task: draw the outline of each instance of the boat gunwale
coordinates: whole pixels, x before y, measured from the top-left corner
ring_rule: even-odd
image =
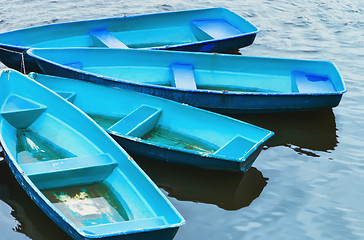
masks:
[[[43,61],[49,64],[55,65],[61,68],[87,75],[112,82],[116,82],[141,87],[145,86],[152,89],[162,89],[179,92],[183,92],[207,94],[213,94],[219,96],[227,95],[236,96],[337,96],[342,95],[347,92],[346,86],[341,74],[336,66],[333,62],[321,60],[298,59],[288,58],[261,57],[253,56],[245,56],[217,53],[213,55],[225,56],[233,58],[258,59],[280,60],[287,61],[314,62],[321,63],[327,63],[332,65],[340,79],[343,86],[343,90],[333,92],[311,93],[305,93],[293,92],[289,93],[271,92],[267,93],[261,92],[225,91],[202,89],[184,89],[147,83],[141,83],[114,77],[110,77],[105,75],[93,73],[85,70],[75,68],[58,63],[39,56],[33,53],[33,50],[38,51],[45,51],[54,50],[59,51],[66,48],[32,48],[27,50],[27,54],[37,60]],[[142,49],[126,49],[98,48],[72,47],[67,49],[98,51],[102,50],[111,51],[136,51],[155,52],[154,50]],[[196,52],[165,51],[161,54],[170,54],[193,55],[212,55],[212,53]]]

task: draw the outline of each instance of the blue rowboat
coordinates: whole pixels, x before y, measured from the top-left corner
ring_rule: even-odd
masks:
[[[33,80],[15,71],[5,70],[0,74],[0,141],[5,153],[5,157],[16,179],[34,202],[59,226],[74,239],[168,239],[172,239],[180,226],[185,223],[183,219],[157,187],[126,152],[121,148],[98,126],[83,113],[68,102]]]
[[[28,50],[28,54],[37,59],[40,67],[47,74],[80,79],[154,95],[222,113],[271,112],[278,112],[329,108],[337,106],[346,90],[342,77],[333,63],[325,61],[318,61],[241,56],[233,55],[141,50],[119,49],[97,49],[76,48],[72,49],[34,49]]]
[[[209,169],[232,171],[247,171],[253,163],[260,152],[266,140],[272,136],[273,132],[228,117],[171,101],[153,96],[78,80],[31,73],[30,76],[42,84],[58,93],[70,101],[97,122],[124,148],[133,156],[145,157],[157,160]]]
[[[23,56],[28,71],[37,71],[37,66],[29,56],[23,53],[29,48],[76,47],[93,47],[128,48],[166,49],[188,51],[219,52],[226,52],[238,49],[252,44],[259,30],[249,22],[235,13],[223,8],[207,9],[151,14],[127,17],[123,17],[55,24],[29,28],[0,34],[0,60],[9,67],[20,70]]]

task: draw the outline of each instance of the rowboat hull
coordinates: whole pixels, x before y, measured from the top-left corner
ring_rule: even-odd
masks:
[[[40,67],[45,73],[58,76],[69,77],[149,94],[188,104],[194,106],[222,113],[259,113],[297,111],[336,107],[339,103],[346,90],[343,80],[335,65],[330,62],[288,59],[253,57],[230,55],[196,53],[143,51],[115,49],[71,49],[67,50],[55,49],[32,49],[27,52],[37,60]]]
[[[252,44],[259,30],[245,19],[224,8],[207,9],[173,12],[104,19],[55,24],[29,28],[0,34],[0,60],[9,67],[21,71],[22,54],[28,71],[34,71],[39,70],[33,59],[26,55],[25,51],[30,48],[61,47],[99,47],[156,49],[186,51],[219,52],[226,52],[238,49]]]
[[[15,178],[27,194],[36,205],[54,222],[71,237],[76,240],[92,240],[97,238],[92,237],[82,236],[72,225],[67,223],[64,219],[60,218],[58,214],[54,212],[54,208],[50,207],[48,202],[44,200],[44,198],[38,196],[39,192],[35,191],[34,186],[35,185],[29,184],[28,179],[24,178],[24,176],[7,154],[8,153],[4,152],[5,159],[9,166]],[[150,231],[146,231],[140,232],[124,235],[113,236],[98,238],[96,239],[111,240],[142,240],[149,239],[153,240],[166,239],[173,239],[177,233],[179,227],[173,227],[169,228]]]
[[[244,161],[227,161],[221,158],[211,157],[200,154],[192,154],[187,152],[181,151],[176,151],[166,148],[150,144],[139,143],[129,139],[111,133],[111,136],[124,148],[133,156],[137,158],[144,158],[181,165],[191,166],[199,168],[214,170],[225,171],[240,172],[244,172],[248,171],[253,164],[260,153],[264,145],[262,144],[257,147]]]
[[[34,58],[30,57],[26,52],[28,48],[25,48],[13,46],[1,46],[1,43],[0,45],[0,60],[3,64],[12,69],[15,69],[21,72],[27,72],[32,71],[39,72],[41,71],[38,65],[34,59]]]
[[[272,132],[231,118],[164,99],[148,95],[105,86],[78,80],[31,73],[30,77],[64,97],[86,113],[98,123],[125,149],[134,157],[141,157],[183,165],[187,165],[200,168],[231,171],[247,171],[256,159],[265,143],[273,134]]]
[[[7,162],[16,179],[30,197],[39,207],[46,214],[61,228],[74,239],[172,239],[184,220],[155,185],[130,157],[105,133],[93,122],[81,112],[58,96],[34,81],[19,73],[9,70],[4,70],[0,77],[1,88],[0,103],[1,107],[0,124],[0,139]]]

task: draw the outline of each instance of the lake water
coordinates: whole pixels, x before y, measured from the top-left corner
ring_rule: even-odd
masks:
[[[141,166],[162,189],[169,199],[185,218],[187,222],[176,235],[175,240],[279,239],[364,239],[364,50],[364,5],[362,0],[301,0],[248,0],[242,1],[212,0],[190,1],[186,0],[152,1],[81,0],[77,1],[65,0],[0,0],[0,32],[33,26],[77,20],[210,7],[225,7],[244,17],[259,27],[261,31],[252,46],[240,50],[240,54],[272,57],[332,60],[339,69],[345,80],[348,91],[337,108],[315,112],[266,115],[243,115],[235,117],[274,131],[276,134],[264,149],[249,172],[245,175],[206,171],[155,163],[146,159],[137,159]],[[66,235],[38,209],[13,178],[6,164],[3,160],[0,164],[0,239],[69,239]]]

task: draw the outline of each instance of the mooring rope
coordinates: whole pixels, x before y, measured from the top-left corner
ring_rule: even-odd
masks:
[[[23,69],[23,73],[26,74],[26,69],[25,65],[24,56],[25,51],[24,50],[21,54],[22,59],[21,64],[21,72]]]
[[[11,53],[20,54],[21,56],[21,64],[20,68],[23,73],[26,74],[26,67],[24,57],[25,52],[26,54],[26,50],[25,50],[22,52],[20,52],[8,49],[1,47],[0,46],[0,50],[6,51]]]

